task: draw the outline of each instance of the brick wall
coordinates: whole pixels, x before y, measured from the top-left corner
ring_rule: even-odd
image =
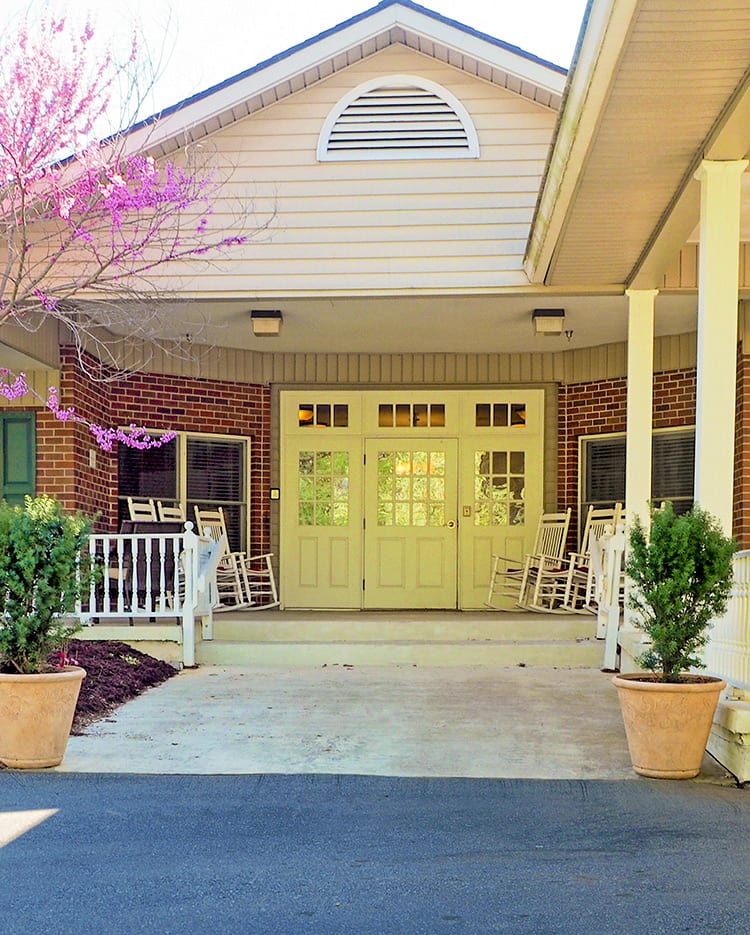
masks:
[[[268,492],[270,481],[270,392],[268,387],[228,381],[207,380],[142,373],[110,385],[110,417],[114,424],[135,424],[157,429],[236,435],[251,438],[251,496],[249,505],[251,532],[250,550],[256,553],[270,550],[270,518]]]
[[[269,550],[270,393],[267,387],[228,381],[207,380],[143,373],[110,384],[92,383],[79,370],[74,353],[64,350],[60,401],[63,406],[73,405],[86,418],[105,425],[139,424],[150,428],[238,435],[251,438],[251,550]],[[37,490],[59,498],[66,507],[102,513],[100,527],[115,529],[117,513],[117,453],[102,453],[84,425],[58,421],[42,408],[37,409]],[[559,392],[559,458],[558,492],[560,507],[577,505],[579,473],[578,448],[580,436],[626,431],[626,380],[622,379],[562,385]],[[736,534],[745,547],[750,547],[750,357],[739,356],[737,378],[737,418],[734,521]],[[695,371],[691,369],[654,375],[654,428],[678,427],[695,423]],[[577,529],[572,528],[570,542],[576,541]]]
[[[559,508],[573,507],[570,542],[577,541],[577,519],[575,515],[578,498],[579,470],[579,440],[581,436],[624,432],[626,428],[626,379],[622,379],[562,385],[559,394],[559,432],[560,472],[558,478]],[[676,427],[693,424],[695,419],[695,369],[654,374],[653,428]]]
[[[80,371],[74,352],[64,350],[62,355],[60,401],[62,407],[74,406],[78,414],[90,421],[107,426],[139,425],[154,429],[238,435],[251,439],[250,549],[254,552],[268,551],[270,520],[268,501],[270,454],[270,394],[268,388],[229,381],[204,380],[144,373],[110,383],[94,383]],[[100,512],[99,528],[115,530],[117,522],[117,444],[111,453],[101,451],[86,426],[72,421],[60,422],[43,408],[37,414],[37,490],[60,499],[68,509],[80,509],[90,514]]]

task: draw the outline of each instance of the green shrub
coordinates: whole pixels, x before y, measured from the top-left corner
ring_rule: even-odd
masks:
[[[88,589],[95,573],[88,560],[87,543],[93,521],[79,513],[72,515],[65,514],[57,502],[45,496],[34,498],[26,497],[24,507],[0,503],[0,671],[24,673],[42,672],[49,668],[45,658],[48,653],[60,648],[80,626],[66,621],[80,595]]]
[[[738,546],[734,540],[724,536],[718,520],[696,506],[682,516],[675,513],[670,502],[663,509],[653,513],[650,534],[637,519],[629,534],[630,550],[625,571],[635,584],[628,603],[638,614],[635,624],[649,635],[652,645],[638,660],[639,664],[658,674],[664,682],[679,682],[681,672],[705,666],[698,653],[706,645],[711,621],[725,612],[732,581],[732,557]]]

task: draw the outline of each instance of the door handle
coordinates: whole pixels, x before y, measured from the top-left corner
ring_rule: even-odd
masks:
[[[450,521],[446,524],[448,528],[453,528],[456,526],[456,522],[454,521]]]

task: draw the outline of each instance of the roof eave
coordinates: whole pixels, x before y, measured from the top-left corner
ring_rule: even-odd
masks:
[[[551,284],[555,251],[565,228],[565,221],[576,191],[633,22],[640,0],[590,0],[574,63],[568,78],[557,125],[531,227],[524,263],[524,268],[531,282]]]

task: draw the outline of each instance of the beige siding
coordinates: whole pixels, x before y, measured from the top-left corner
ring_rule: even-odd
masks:
[[[0,367],[4,366],[2,355],[2,345],[29,356],[50,368],[57,368],[59,364],[59,350],[57,336],[57,323],[48,318],[37,330],[31,331],[10,322],[3,324],[0,328]]]
[[[661,290],[692,291],[698,289],[698,244],[687,244],[680,252],[678,256],[665,274]],[[750,243],[742,243],[740,247],[739,262],[739,289],[750,289]]]
[[[26,371],[26,379],[31,391],[31,395],[27,394],[10,401],[0,394],[0,409],[28,409],[38,406],[48,398],[48,391],[51,386],[60,387],[60,372],[55,370]]]
[[[203,147],[212,159],[232,167],[210,223],[229,230],[236,221],[238,205],[251,199],[255,214],[249,224],[261,224],[273,214],[271,228],[246,247],[231,252],[220,264],[199,270],[190,290],[211,295],[280,295],[301,292],[494,287],[526,283],[521,266],[526,239],[555,119],[553,111],[398,45],[385,50],[215,134]],[[464,104],[478,129],[480,159],[383,160],[317,163],[317,138],[328,112],[348,91],[365,81],[387,74],[414,74],[443,85]]]
[[[190,361],[168,355],[157,349],[150,351],[144,369],[148,371],[215,379],[229,379],[251,383],[295,385],[310,384],[335,384],[341,386],[384,385],[488,385],[571,383],[626,377],[627,349],[625,342],[560,352],[517,354],[451,354],[447,353],[379,354],[345,354],[267,353],[216,348],[197,351],[199,357]],[[696,334],[660,337],[655,340],[655,371],[663,371],[693,367],[696,363]]]

